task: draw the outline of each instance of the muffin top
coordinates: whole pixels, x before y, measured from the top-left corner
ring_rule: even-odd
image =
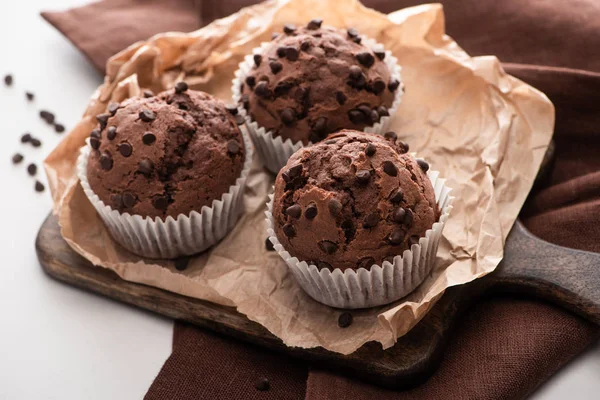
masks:
[[[393,132],[388,132],[385,137],[354,131],[344,130],[330,136],[326,141],[298,150],[276,177],[273,208],[274,228],[277,237],[285,249],[293,256],[323,268],[357,269],[361,267],[368,268],[375,264],[381,265],[384,260],[392,261],[393,257],[399,255],[425,234],[440,217],[431,183],[425,172],[430,167],[422,160],[417,160],[407,154],[408,146],[397,139]]]
[[[235,118],[236,109],[229,111],[222,102],[205,93],[189,90],[184,82],[179,82],[175,89],[164,92],[156,96],[129,99],[120,104],[116,103],[109,105],[107,113],[98,115],[99,127],[91,132],[90,143],[92,147],[87,168],[87,175],[91,189],[104,203],[117,210],[146,217],[176,218],[179,214],[188,214],[193,210],[200,212],[203,206],[210,206],[234,185],[243,168],[245,153],[243,138]]]
[[[285,26],[282,34],[277,35],[261,55],[254,55],[254,66],[242,84],[242,105],[257,124],[285,140],[289,138],[295,143],[301,141],[306,145],[309,141],[315,143],[327,137],[329,133],[345,128],[361,130],[379,121],[380,117],[387,115],[395,97],[394,92],[399,89],[400,82],[392,78],[390,70],[384,62],[385,52],[375,52],[363,44],[357,31],[353,29],[341,30],[321,26],[321,20],[313,20],[305,27]]]

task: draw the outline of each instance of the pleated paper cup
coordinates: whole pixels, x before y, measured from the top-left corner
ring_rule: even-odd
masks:
[[[107,205],[94,193],[89,184],[87,176],[87,166],[91,148],[88,140],[86,145],[81,148],[77,163],[77,173],[84,191],[86,195],[104,222],[114,240],[129,251],[146,258],[165,259],[191,255],[201,252],[218,243],[233,227],[243,212],[243,195],[248,174],[252,163],[253,149],[251,141],[246,133],[242,131],[245,149],[245,159],[242,171],[239,178],[220,199],[215,199],[210,207],[205,206],[198,212],[193,210],[189,215],[179,214],[176,219],[169,215],[166,219],[145,217],[125,213],[121,213]]]
[[[345,309],[355,309],[373,307],[391,303],[408,295],[421,284],[434,268],[438,248],[445,224],[451,210],[454,197],[450,196],[451,189],[445,185],[445,179],[440,178],[438,171],[429,171],[427,174],[434,189],[436,202],[441,212],[440,217],[418,242],[394,258],[392,263],[385,261],[380,265],[373,264],[369,269],[362,268],[341,270],[336,268],[332,270],[326,268],[320,269],[315,265],[291,256],[279,241],[274,230],[274,222],[272,213],[273,195],[270,195],[266,213],[269,239],[277,252],[286,263],[303,290],[315,300],[329,306]]]
[[[235,73],[235,77],[232,82],[232,90],[233,102],[237,105],[239,114],[244,117],[246,125],[262,162],[268,170],[276,174],[287,162],[290,156],[305,145],[300,141],[295,143],[290,139],[283,140],[281,136],[275,136],[273,131],[268,131],[256,123],[240,103],[242,94],[240,88],[247,75],[252,69],[254,65],[253,55],[262,54],[271,43],[265,42],[253,50],[251,54],[247,55]],[[363,132],[381,134],[385,133],[389,125],[391,117],[395,114],[401,102],[403,91],[401,75],[401,68],[398,64],[398,61],[389,50],[385,50],[383,45],[361,35],[363,44],[375,51],[386,51],[384,61],[391,72],[391,78],[400,81],[401,85],[396,91],[392,106],[388,109],[389,115],[381,117],[377,123],[364,129]]]

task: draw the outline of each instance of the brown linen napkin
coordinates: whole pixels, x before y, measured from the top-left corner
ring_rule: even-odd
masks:
[[[452,340],[442,366],[427,383],[410,391],[398,392],[387,391],[326,372],[308,369],[305,364],[178,322],[175,327],[172,353],[147,394],[148,399],[248,398],[323,399],[378,398],[389,399],[466,398],[489,399],[523,398],[559,368],[600,336],[600,328],[550,305],[528,299],[502,297],[481,301],[467,315]],[[496,54],[504,61],[531,65],[506,64],[507,71],[546,92],[557,107],[557,160],[550,184],[530,197],[523,214],[526,225],[542,238],[562,245],[600,252],[600,227],[592,220],[600,208],[600,137],[597,128],[600,122],[600,75],[589,71],[600,71],[600,60],[591,54],[600,44],[600,9],[595,0],[580,0],[564,5],[562,1],[478,0],[444,0],[448,31],[471,55]],[[68,37],[101,69],[109,55],[136,41],[166,30],[191,30],[255,2],[250,0],[176,0],[107,0],[63,13],[43,13],[44,17]],[[419,3],[413,0],[365,0],[365,4],[387,12]],[[271,391],[259,392],[252,385],[261,375],[271,380]],[[589,70],[585,71],[553,67],[569,67]]]

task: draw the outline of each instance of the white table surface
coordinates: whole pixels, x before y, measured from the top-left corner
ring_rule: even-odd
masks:
[[[6,88],[0,80],[0,119],[1,123],[0,174],[4,180],[0,201],[5,227],[0,230],[0,253],[4,258],[0,270],[0,399],[141,399],[170,353],[173,321],[57,282],[45,275],[39,266],[34,249],[34,240],[39,227],[52,206],[48,191],[40,194],[33,191],[34,181],[26,172],[27,162],[35,162],[40,166],[43,159],[61,138],[38,118],[38,111],[44,108],[54,112],[67,129],[72,127],[82,113],[90,95],[101,82],[101,78],[82,55],[60,34],[38,15],[42,9],[62,9],[83,4],[89,0],[23,0],[16,2],[0,1],[0,79],[7,73],[14,74],[15,82],[12,88]],[[539,400],[578,399],[600,399],[600,344],[596,344],[540,388],[532,398]],[[19,144],[19,138],[26,130],[41,139],[44,145],[37,149]],[[25,155],[25,163],[14,167],[10,160],[17,150]],[[24,90],[32,90],[37,98],[31,103],[25,101]],[[41,169],[37,174],[45,184],[45,177]]]

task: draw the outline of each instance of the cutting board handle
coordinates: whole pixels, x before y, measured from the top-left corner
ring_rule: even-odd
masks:
[[[489,290],[514,293],[523,293],[548,300],[577,314],[595,323],[600,325],[600,253],[596,253],[567,248],[547,242],[535,236],[525,228],[521,222],[517,221],[510,233],[506,243],[504,258],[494,273],[490,274],[488,279],[484,279],[486,286],[485,291]]]

